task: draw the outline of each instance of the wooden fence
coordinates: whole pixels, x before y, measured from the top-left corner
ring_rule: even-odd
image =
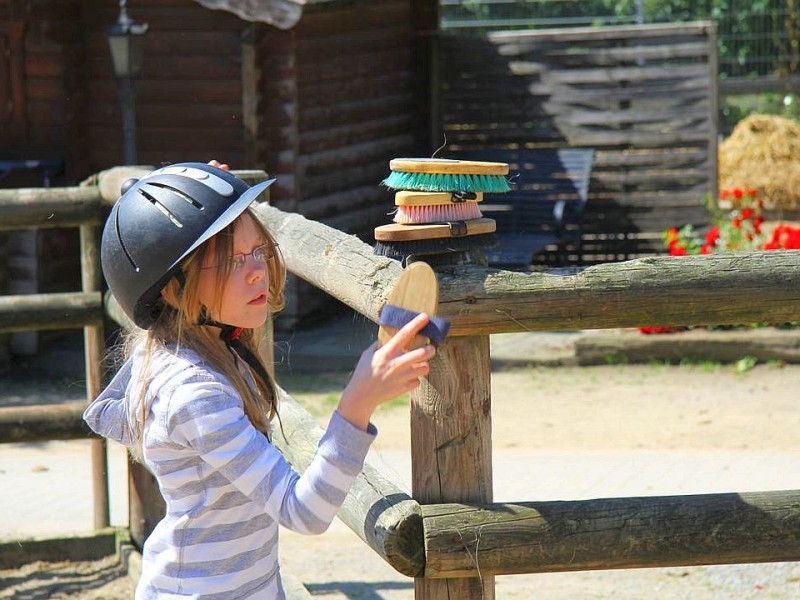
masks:
[[[641,257],[661,250],[660,232],[672,226],[707,224],[706,195],[717,196],[717,75],[716,26],[709,22],[692,23],[495,32],[485,36],[441,35],[438,111],[434,130],[439,140],[445,135],[449,151],[523,147],[590,147],[596,150],[588,203],[585,215],[583,251],[573,255],[573,261],[583,265]]]
[[[555,571],[800,560],[800,491],[786,491],[553,502],[492,503],[489,333],[558,329],[627,327],[644,323],[662,325],[708,324],[747,321],[786,321],[800,318],[800,251],[787,251],[684,257],[659,257],[595,266],[573,275],[506,272],[451,260],[435,266],[440,280],[440,314],[452,320],[451,336],[440,348],[425,384],[411,395],[412,449],[412,492],[411,496],[368,466],[358,478],[338,515],[365,543],[401,573],[415,578],[416,598],[494,598],[494,575]],[[402,269],[399,263],[373,254],[371,248],[354,237],[262,203],[256,212],[278,239],[290,270],[375,321]],[[277,435],[276,444],[299,470],[309,463],[322,432],[312,418],[282,391],[282,422],[290,445]],[[5,408],[0,411],[0,442],[42,438],[35,433],[46,422],[52,437],[80,437],[85,435],[76,411],[55,425],[50,413],[40,410],[16,415],[16,423],[10,425]],[[0,331],[20,327],[19,311],[30,311],[37,299],[3,298],[0,304]],[[64,297],[54,298],[36,324],[29,316],[26,327],[57,323],[57,313],[69,315],[72,309]],[[69,296],[96,318],[102,313],[99,292]],[[43,203],[69,197],[73,190],[38,192]],[[15,197],[0,191],[0,207]],[[40,213],[35,202],[30,202],[29,219]],[[112,297],[108,302],[111,315],[119,311]],[[98,190],[90,200],[101,206]]]

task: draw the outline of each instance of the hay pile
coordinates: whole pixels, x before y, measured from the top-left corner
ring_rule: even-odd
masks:
[[[800,209],[800,126],[794,121],[782,117],[767,115],[751,115],[738,123],[728,138],[723,141],[719,148],[719,190],[730,190],[737,188],[758,190],[758,196],[763,199],[766,207],[778,209]]]

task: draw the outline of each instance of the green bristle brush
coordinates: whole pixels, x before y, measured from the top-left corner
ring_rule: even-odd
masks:
[[[508,163],[426,158],[398,158],[390,161],[391,174],[382,182],[386,186],[394,189],[437,192],[448,191],[501,193],[511,191],[506,176],[510,170]]]

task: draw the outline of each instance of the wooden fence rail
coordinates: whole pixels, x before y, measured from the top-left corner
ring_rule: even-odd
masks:
[[[443,504],[422,507],[425,538],[426,560],[425,577],[469,577],[492,575],[610,569],[788,561],[800,560],[800,491],[774,491],[754,493],[730,493],[657,497],[592,499],[583,501],[531,502],[487,505]]]
[[[73,329],[89,325],[101,324],[104,317],[101,292],[70,292],[30,295],[16,295],[0,296],[0,334],[14,331],[37,330]]]
[[[593,266],[572,275],[511,272],[477,266],[437,266],[440,289],[439,314],[451,320],[451,336],[465,336],[515,332],[630,327],[645,325],[702,325],[792,321],[800,316],[800,251],[768,251],[679,257],[652,257]],[[266,204],[257,210],[282,247],[293,249],[284,253],[289,269],[375,322],[388,293],[402,269],[398,262],[373,255],[371,248],[354,237],[296,214],[285,213]]]
[[[0,190],[0,214],[4,215],[0,226],[0,230],[8,230],[30,228],[76,227],[82,225],[98,225],[102,223],[102,198],[96,185],[87,187],[31,188]]]

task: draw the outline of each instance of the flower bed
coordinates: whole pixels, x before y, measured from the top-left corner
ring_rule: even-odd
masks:
[[[763,213],[763,203],[758,197],[758,190],[735,188],[721,191],[718,206],[729,206],[730,210],[722,210],[717,207],[713,208],[713,225],[704,233],[697,232],[691,224],[679,228],[673,227],[664,232],[662,237],[669,255],[675,257],[737,251],[800,249],[800,227],[794,224],[782,222],[766,222]],[[638,330],[645,334],[671,333],[688,329],[687,327],[675,327],[643,326]]]

